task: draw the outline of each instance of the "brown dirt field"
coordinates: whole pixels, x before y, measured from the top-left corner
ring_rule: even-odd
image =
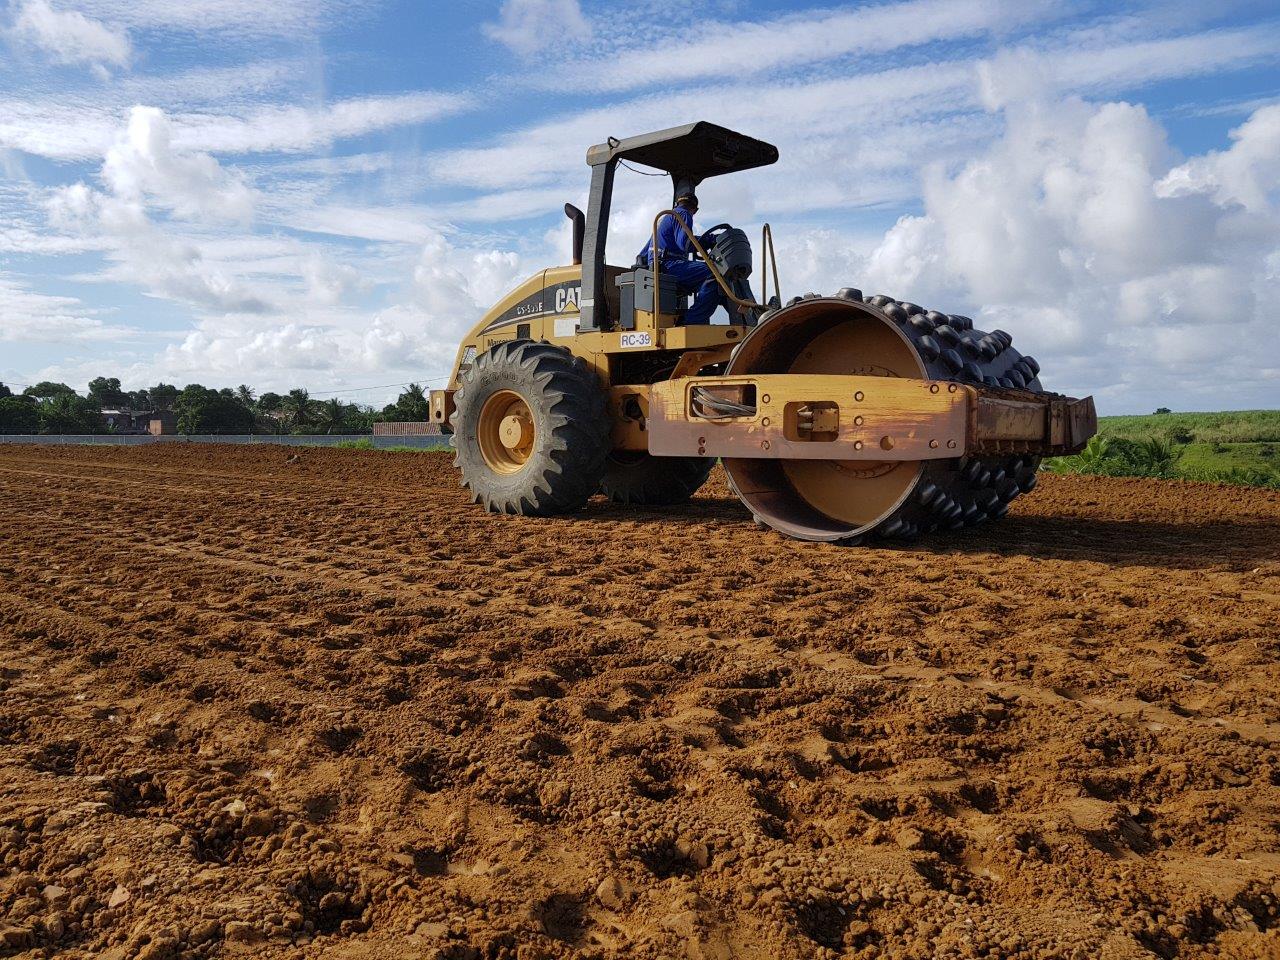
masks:
[[[179,957],[470,958],[1099,958],[1280,957],[1280,493],[1203,485],[1050,476],[1000,524],[895,548],[845,549],[787,541],[755,528],[719,477],[687,508],[645,512],[595,503],[572,519],[488,517],[467,503],[445,455],[168,445],[148,448],[0,448],[0,955],[165,959]]]

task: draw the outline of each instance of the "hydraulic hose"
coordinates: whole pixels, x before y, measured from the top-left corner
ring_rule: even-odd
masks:
[[[743,404],[715,396],[704,388],[696,387],[691,392],[691,403],[692,413],[700,419],[713,420],[725,420],[756,414],[754,405]]]

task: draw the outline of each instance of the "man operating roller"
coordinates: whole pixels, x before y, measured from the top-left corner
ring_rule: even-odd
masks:
[[[694,298],[684,317],[684,325],[706,325],[717,307],[723,305],[732,319],[739,308],[729,300],[704,261],[690,259],[695,250],[689,234],[694,234],[693,217],[700,208],[693,183],[682,180],[677,183],[674,213],[688,228],[688,233],[678,225],[671,215],[664,216],[659,223],[657,235],[661,277],[670,277],[676,282],[679,293],[683,295],[692,294]],[[653,269],[654,257],[651,237],[640,251],[638,261]],[[709,247],[711,238],[710,233],[697,237],[705,250]]]

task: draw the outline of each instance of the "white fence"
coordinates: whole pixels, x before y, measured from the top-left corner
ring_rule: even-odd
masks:
[[[397,447],[411,447],[419,449],[443,449],[448,447],[448,436],[431,436],[375,437],[368,435],[168,435],[164,436],[113,434],[85,435],[0,435],[0,443],[43,445],[87,444],[92,445],[142,445],[162,443],[273,444],[293,446],[334,446],[342,443],[369,442],[376,448]]]

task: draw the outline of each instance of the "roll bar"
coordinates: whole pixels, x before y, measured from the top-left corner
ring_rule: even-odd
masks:
[[[582,287],[579,304],[579,326],[584,331],[610,329],[616,319],[607,316],[605,254],[615,171],[618,162],[630,161],[668,172],[674,183],[683,180],[697,184],[708,178],[773,164],[778,160],[778,149],[773,145],[705,121],[694,123],[623,139],[610,137],[588,149],[586,160],[592,171],[582,252]]]

